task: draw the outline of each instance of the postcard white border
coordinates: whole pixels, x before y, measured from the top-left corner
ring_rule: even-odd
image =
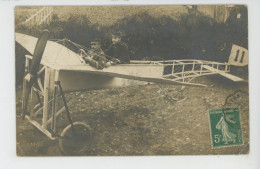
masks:
[[[258,0],[178,0],[126,0],[127,1],[115,0],[112,1],[104,0],[30,0],[0,0],[0,19],[1,23],[0,30],[0,59],[1,80],[0,87],[1,91],[0,102],[1,107],[0,116],[0,168],[9,169],[44,169],[48,168],[77,169],[85,168],[97,169],[102,168],[113,169],[154,168],[174,168],[183,169],[181,168],[219,169],[223,168],[227,169],[256,169],[260,168],[260,121],[260,74],[260,54],[259,50],[260,38],[260,1]],[[78,157],[74,158],[62,157],[16,157],[15,103],[15,79],[14,34],[14,7],[20,5],[24,6],[31,5],[149,5],[172,4],[180,5],[185,4],[247,4],[249,13],[249,58],[249,70],[250,110],[250,151],[249,155],[215,156],[211,155],[207,156],[155,156],[133,157],[129,156],[125,157]]]

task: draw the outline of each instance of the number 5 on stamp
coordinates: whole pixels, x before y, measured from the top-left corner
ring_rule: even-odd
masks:
[[[226,109],[209,110],[209,115],[210,127],[212,146],[214,148],[226,146],[241,145],[243,144],[243,140],[241,126],[239,108],[224,108]]]

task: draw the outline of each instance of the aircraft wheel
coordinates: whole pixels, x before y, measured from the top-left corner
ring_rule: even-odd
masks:
[[[59,147],[62,154],[67,155],[84,155],[89,148],[90,148],[90,144],[92,136],[91,128],[86,124],[82,122],[74,122],[73,125],[74,129],[73,131],[72,127],[70,123],[62,132],[59,141]]]

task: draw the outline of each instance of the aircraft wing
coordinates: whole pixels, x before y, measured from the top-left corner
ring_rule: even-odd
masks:
[[[164,84],[171,85],[178,85],[189,86],[206,87],[206,85],[193,83],[188,83],[176,81],[169,79],[156,77],[150,76],[140,75],[132,75],[129,70],[129,72],[127,72],[128,69],[124,69],[126,70],[125,72],[121,73],[115,69],[113,69],[114,66],[111,66],[112,69],[108,68],[106,68],[102,70],[97,70],[89,66],[58,66],[58,69],[56,66],[56,69],[62,70],[73,71],[82,72],[90,74],[103,75],[111,77],[115,77],[133,80],[143,81],[147,82]],[[117,67],[122,67],[119,69],[123,70],[125,66],[131,66],[131,64],[127,65],[115,65],[116,68]],[[132,65],[134,69],[134,67],[136,65]]]
[[[111,66],[102,70],[98,70],[84,63],[79,59],[79,55],[62,45],[56,42],[48,41],[42,58],[41,64],[51,67],[57,70],[61,70],[82,72],[90,74],[102,75],[110,77],[115,77],[133,80],[144,81],[154,83],[158,83],[172,85],[198,86],[206,87],[205,85],[192,83],[187,83],[183,82],[175,81],[171,79],[167,79],[162,77],[162,65],[146,64],[126,64]],[[15,33],[15,40],[31,53],[33,53],[37,42],[37,38],[28,35],[17,33]],[[143,72],[146,71],[146,73]]]
[[[46,63],[52,64],[65,65],[85,65],[84,61],[83,63],[79,55],[62,45],[58,43],[51,41],[47,41],[47,43],[43,54],[41,63],[42,65],[46,65]],[[25,48],[28,51],[32,54],[34,53],[34,51],[38,38],[23,34],[19,33],[15,33],[15,41]]]

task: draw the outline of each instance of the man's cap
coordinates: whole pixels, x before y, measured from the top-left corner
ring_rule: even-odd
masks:
[[[100,44],[100,40],[98,39],[93,39],[91,42],[91,44]]]
[[[119,38],[122,36],[121,32],[116,32],[112,34],[112,38],[114,36],[115,37],[119,37]]]
[[[91,42],[91,44],[100,44],[100,42]]]
[[[100,39],[96,38],[94,39],[92,39],[90,43],[92,44],[96,44],[100,43]]]

